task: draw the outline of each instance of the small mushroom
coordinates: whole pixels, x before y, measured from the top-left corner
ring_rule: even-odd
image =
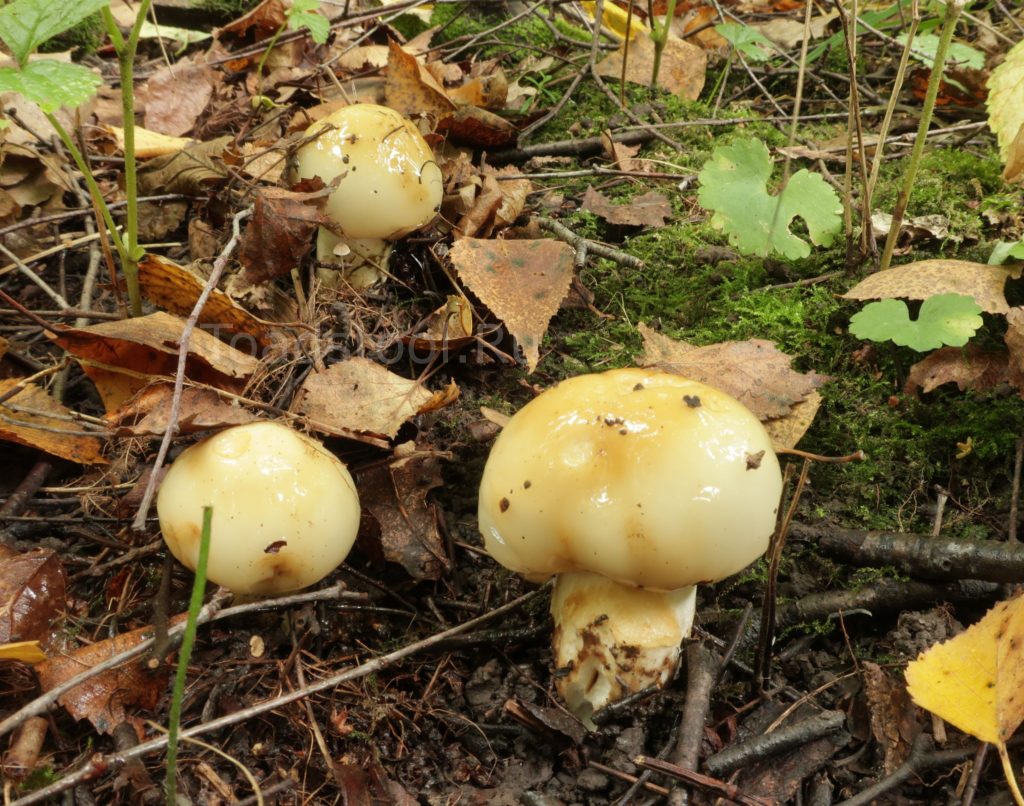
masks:
[[[305,143],[296,151],[294,175],[297,180],[318,177],[327,184],[340,177],[338,185],[327,201],[326,212],[338,228],[338,234],[320,227],[317,248],[319,262],[344,268],[349,282],[358,287],[366,287],[380,278],[390,249],[390,242],[426,225],[435,217],[441,203],[443,190],[441,172],[428,145],[414,124],[392,109],[374,104],[355,104],[345,107],[312,124],[304,134]]]
[[[207,575],[211,581],[242,594],[262,595],[283,593],[312,585],[332,572],[345,559],[356,537],[361,512],[355,485],[344,464],[315,440],[276,422],[256,422],[228,428],[182,452],[166,473],[156,501],[162,535],[173,556],[193,571],[198,559],[203,510],[206,505],[214,507]]]
[[[485,466],[479,494],[479,525],[489,554],[501,564],[535,582],[558,574],[552,598],[557,688],[571,711],[590,726],[592,713],[627,694],[669,681],[678,664],[681,641],[690,634],[695,610],[695,585],[735,575],[765,552],[774,527],[783,480],[768,434],[754,415],[731,396],[703,384],[657,370],[623,369],[569,379],[542,393],[512,417],[495,442]]]

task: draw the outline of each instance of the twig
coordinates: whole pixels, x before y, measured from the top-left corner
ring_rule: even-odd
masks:
[[[1012,494],[1009,514],[1007,539],[1009,543],[1017,543],[1018,521],[1018,513],[1021,479],[1022,460],[1024,460],[1024,437],[1019,437],[1016,442],[1012,488]]]
[[[1024,583],[1024,545],[995,540],[955,539],[916,534],[890,533],[800,524],[794,524],[792,531],[794,537],[816,543],[823,552],[858,565],[891,565],[905,573],[933,580],[949,580],[972,579],[1003,583]]]
[[[596,241],[584,238],[574,233],[562,224],[552,219],[538,218],[536,220],[541,229],[548,231],[578,251],[583,247],[588,252],[613,261],[620,265],[630,268],[643,269],[645,265],[640,259]]]
[[[379,657],[317,681],[304,689],[298,689],[208,722],[199,724],[181,733],[183,739],[215,731],[277,709],[311,695],[334,688],[344,683],[376,673],[410,656],[431,648],[448,637],[479,626],[492,619],[512,611],[550,590],[551,582],[534,591],[519,597],[483,615]],[[141,744],[126,753],[96,757],[54,783],[13,802],[7,806],[24,806],[45,801],[57,794],[106,772],[117,770],[128,760],[163,748],[168,740],[162,736]]]
[[[796,748],[802,747],[812,741],[838,732],[843,729],[847,717],[842,711],[826,711],[794,724],[766,734],[759,734],[745,741],[736,743],[709,757],[705,762],[705,767],[711,775],[723,775],[753,761],[775,756]]]
[[[217,284],[240,238],[240,222],[252,213],[251,207],[234,214],[232,225],[232,237],[214,262],[210,275],[183,328],[179,344],[178,360],[168,421],[157,455],[132,526],[135,531],[145,531],[146,518],[155,492],[161,469],[166,458],[171,442],[178,431],[187,361],[191,336],[202,310]]]
[[[662,760],[655,759],[645,756],[639,756],[634,759],[634,763],[641,767],[670,776],[678,780],[722,796],[745,806],[771,806],[771,802],[756,796],[746,795],[736,786]]]
[[[682,717],[676,744],[671,757],[671,762],[681,767],[695,770],[698,766],[706,719],[710,706],[710,696],[721,665],[721,659],[701,641],[694,641],[687,647],[686,656],[687,686]],[[669,806],[682,806],[688,802],[688,793],[681,788],[673,788],[668,800]]]

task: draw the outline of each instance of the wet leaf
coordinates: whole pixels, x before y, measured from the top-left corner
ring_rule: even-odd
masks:
[[[569,289],[572,281],[574,252],[569,245],[551,239],[521,240],[484,240],[472,238],[457,239],[449,255],[461,281],[504,323],[524,354],[528,371],[532,372],[538,363],[540,343],[549,323]]]
[[[258,188],[255,194],[253,215],[240,241],[238,257],[244,268],[239,281],[242,285],[256,285],[288,273],[299,265],[312,249],[314,235],[320,226],[333,227],[333,223],[324,211],[329,195],[334,191],[334,186],[326,187],[319,181],[319,188],[299,191],[276,188]]]
[[[614,225],[635,226],[643,226],[656,228],[663,227],[672,216],[671,204],[665,195],[656,191],[650,191],[638,196],[626,203],[616,204],[591,186],[586,191],[583,199],[582,208],[599,216]]]
[[[27,641],[48,641],[50,624],[66,609],[66,573],[56,553],[49,549],[36,549],[23,554],[0,544],[0,643]]]
[[[78,685],[60,697],[58,701],[74,719],[87,719],[100,733],[109,733],[118,725],[126,721],[139,722],[129,714],[137,708],[148,712],[155,708],[165,691],[170,667],[163,663],[155,670],[148,669],[143,660],[134,660],[102,673]],[[130,649],[152,635],[152,628],[147,627],[91,644],[69,652],[51,654],[47,661],[35,667],[42,691],[48,691],[74,676]]]
[[[116,411],[107,416],[108,421],[115,425],[117,436],[144,436],[163,435],[170,422],[170,409],[174,384],[167,382],[148,385]],[[183,388],[178,421],[179,432],[184,434],[221,429],[258,420],[257,416],[235,404],[226,401],[212,389],[189,387]]]
[[[1003,291],[1006,279],[1020,277],[1022,267],[995,266],[958,260],[934,259],[911,263],[872,274],[844,294],[842,298],[855,300],[901,298],[923,300],[941,294],[971,295],[984,312],[1004,314],[1010,309]]]
[[[106,464],[107,460],[102,455],[103,442],[99,437],[83,434],[83,427],[72,418],[73,412],[56,401],[43,389],[31,383],[27,383],[22,390],[0,404],[0,440],[17,443],[41,450],[51,455],[83,464]],[[0,379],[0,395],[5,394],[24,381],[16,378]]]

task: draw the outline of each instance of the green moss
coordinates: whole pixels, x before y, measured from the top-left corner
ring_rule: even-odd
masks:
[[[473,8],[472,4],[438,4],[434,5],[431,17],[431,27],[440,26],[440,30],[435,38],[435,44],[442,44],[456,40],[467,39],[486,33],[486,45],[472,49],[477,59],[499,58],[506,65],[517,64],[528,56],[550,51],[555,45],[555,38],[551,29],[535,15],[528,15],[508,24],[494,18],[485,16],[481,10]]]
[[[43,43],[38,50],[44,53],[52,53],[70,50],[75,52],[76,57],[88,54],[94,53],[102,43],[105,36],[105,27],[101,16],[98,12],[89,16],[70,29]]]
[[[192,6],[206,11],[219,18],[232,19],[242,15],[253,9],[261,0],[193,0]]]

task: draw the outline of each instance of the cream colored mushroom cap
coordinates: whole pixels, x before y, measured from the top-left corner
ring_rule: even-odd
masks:
[[[782,481],[769,436],[755,416],[735,399],[705,384],[655,370],[623,369],[569,379],[542,393],[513,416],[499,436],[486,463],[479,494],[479,525],[489,554],[501,564],[536,581],[567,571],[589,571],[626,584],[666,590],[722,579],[745,568],[766,550],[775,522]]]
[[[304,134],[312,140],[299,148],[296,154],[296,178],[303,179],[319,176],[325,183],[342,176],[326,205],[327,214],[341,229],[345,238],[396,239],[427,224],[434,218],[441,203],[443,190],[441,174],[430,148],[414,124],[392,109],[372,104],[354,104],[343,108],[316,122]]]
[[[315,583],[339,566],[353,545],[359,525],[360,509],[355,485],[344,464],[315,440],[276,422],[257,422],[229,428],[185,450],[170,467],[158,491],[157,506],[162,535],[173,556],[193,571],[197,565],[204,505],[214,506],[207,578],[240,594],[267,594],[293,591]]]

